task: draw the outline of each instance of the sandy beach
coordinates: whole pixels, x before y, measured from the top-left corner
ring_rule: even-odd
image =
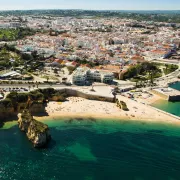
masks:
[[[144,103],[150,105],[156,102],[157,101],[165,99],[155,94],[151,95],[153,96],[147,98],[147,99],[140,98],[136,98],[137,102],[142,103]]]
[[[168,115],[153,108],[146,104],[143,104],[127,98],[122,96],[118,96],[118,99],[123,101],[126,102],[129,111],[124,111],[118,108],[115,103],[104,102],[100,101],[89,100],[78,97],[71,97],[67,98],[67,101],[61,103],[55,102],[49,102],[46,108],[46,112],[47,112],[49,116],[43,117],[35,117],[37,120],[46,119],[60,118],[67,117],[96,118],[109,119],[114,119],[121,120],[119,119],[128,120],[139,120],[158,121],[178,123],[180,126],[180,121],[176,118]],[[155,99],[156,100],[157,96]]]

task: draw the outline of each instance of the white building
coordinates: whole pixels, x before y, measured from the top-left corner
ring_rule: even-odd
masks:
[[[72,80],[73,85],[74,84],[81,85],[85,85],[86,79],[87,81],[87,76],[89,69],[90,68],[77,68],[75,72],[73,73]]]
[[[110,83],[112,82],[114,77],[113,73],[97,71],[98,70],[91,70],[88,68],[77,68],[77,70],[73,73],[72,78],[72,83],[74,84],[81,85],[85,85],[87,81],[88,82],[95,82]]]
[[[10,28],[10,23],[0,23],[0,29],[5,29]]]
[[[90,74],[89,75],[89,79],[95,82],[101,82],[101,73],[99,71],[95,70],[91,70]]]
[[[17,22],[11,22],[10,25],[10,27],[15,28],[17,28],[21,26],[21,23]]]
[[[91,80],[95,82],[110,83],[112,82],[114,77],[113,73],[101,71],[95,70],[91,70],[90,73],[90,80]]]
[[[113,73],[104,73],[106,74],[102,74],[101,77],[102,79],[100,80],[104,83],[111,83],[112,82],[114,77]]]

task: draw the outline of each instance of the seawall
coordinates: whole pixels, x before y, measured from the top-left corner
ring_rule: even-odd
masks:
[[[65,89],[56,90],[61,93],[65,93],[68,97],[72,96],[76,97],[80,97],[91,100],[103,101],[110,102],[114,103],[114,99],[113,97],[109,97],[90,94],[84,93],[80,91],[72,89],[64,88]],[[26,103],[18,103],[17,109],[15,110],[13,106],[11,107],[6,107],[6,104],[2,104],[4,103],[0,104],[0,119],[3,121],[7,120],[5,119],[10,119],[18,116],[16,115],[21,112],[24,108],[26,105]],[[45,115],[47,115],[45,108],[46,107],[46,103],[40,103],[34,102],[29,109],[29,110],[33,115],[42,114],[42,116]],[[53,97],[54,101],[55,100],[59,98]],[[51,98],[50,101],[53,101]]]
[[[171,102],[180,101],[180,95],[176,95],[174,96],[170,96],[168,97],[168,101],[173,101]]]
[[[84,93],[80,91],[72,89],[70,89],[64,88],[66,89],[57,90],[60,92],[64,92],[69,96],[80,97],[91,100],[103,101],[110,102],[114,102],[114,98],[113,97],[103,96],[96,95]]]
[[[170,88],[167,88],[170,90],[166,92],[164,92],[159,89],[155,89],[151,90],[151,92],[157,95],[166,100],[174,102],[176,101],[180,101],[180,91]]]

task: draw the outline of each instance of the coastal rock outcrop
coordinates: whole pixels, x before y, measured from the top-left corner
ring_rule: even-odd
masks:
[[[0,101],[0,121],[2,122],[3,119],[6,119],[10,117],[15,117],[16,115],[15,110],[14,112],[14,108],[10,100],[8,99],[4,99],[6,100]]]
[[[18,114],[18,120],[19,128],[26,133],[27,136],[29,140],[33,143],[34,147],[39,148],[44,147],[48,142],[51,138],[51,137],[48,126],[45,124],[34,119],[33,118],[29,111],[30,110],[25,109],[22,113]]]

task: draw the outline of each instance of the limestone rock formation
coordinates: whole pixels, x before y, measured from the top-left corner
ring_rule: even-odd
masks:
[[[18,114],[18,120],[19,128],[26,133],[27,136],[29,140],[33,143],[34,147],[39,148],[44,147],[48,142],[51,138],[51,137],[48,126],[34,119],[33,118],[29,111],[30,110],[25,109],[22,113]]]

